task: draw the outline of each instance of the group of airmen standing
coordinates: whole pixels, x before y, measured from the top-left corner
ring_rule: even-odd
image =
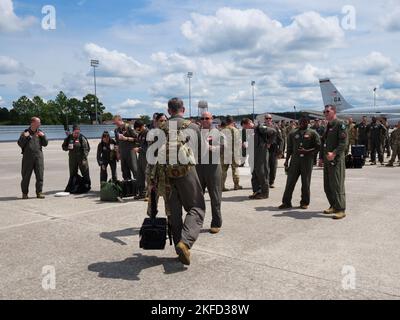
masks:
[[[182,99],[174,98],[168,102],[168,116],[162,113],[154,114],[152,123],[147,127],[142,121],[136,121],[133,126],[124,122],[120,116],[113,117],[116,127],[113,140],[108,132],[104,132],[97,149],[97,161],[100,168],[100,181],[107,181],[107,169],[110,165],[112,179],[117,180],[116,167],[119,160],[124,180],[136,179],[140,191],[135,199],[144,199],[150,203],[149,192],[155,190],[158,198],[163,197],[177,255],[184,265],[190,265],[190,250],[197,239],[203,225],[206,209],[204,195],[207,188],[211,202],[211,222],[210,233],[215,234],[220,232],[222,225],[221,205],[223,192],[230,191],[226,186],[227,172],[231,166],[234,190],[244,189],[240,184],[239,169],[248,159],[252,176],[251,183],[253,193],[248,198],[252,200],[268,199],[270,190],[274,186],[279,158],[285,158],[284,166],[287,174],[286,186],[279,209],[292,209],[292,195],[299,177],[302,182],[300,208],[306,210],[310,203],[310,187],[313,167],[318,164],[324,171],[324,190],[330,207],[322,212],[338,220],[346,217],[345,174],[345,158],[352,144],[364,144],[371,159],[371,164],[376,164],[376,153],[379,161],[383,164],[383,150],[391,145],[392,157],[387,165],[393,166],[396,156],[400,157],[400,123],[389,137],[386,123],[373,118],[369,124],[365,116],[360,124],[353,123],[352,119],[344,121],[337,119],[335,106],[327,105],[324,110],[325,120],[314,120],[312,124],[305,116],[298,121],[275,123],[271,115],[266,115],[264,120],[256,124],[250,119],[243,119],[241,123],[242,131],[237,128],[234,119],[229,116],[215,129],[213,114],[204,112],[198,122],[184,119],[185,108]],[[49,145],[45,133],[40,130],[40,119],[34,117],[29,128],[22,133],[18,141],[23,153],[21,190],[24,199],[28,198],[29,181],[34,170],[36,177],[36,193],[38,198],[45,198],[42,191],[44,166],[42,148]],[[190,130],[193,134],[185,137],[179,146],[187,154],[194,152],[196,161],[180,164],[148,162],[148,151],[158,139],[150,134],[154,129],[162,131],[168,138],[172,133],[172,128],[176,128],[178,133],[182,130]],[[88,164],[89,142],[80,132],[79,126],[74,126],[72,131],[63,142],[62,149],[69,152],[69,163],[70,177],[79,171],[90,187],[89,168]],[[197,150],[190,150],[190,141],[197,140],[202,142],[196,145]],[[160,154],[162,149],[157,149],[154,154]],[[236,145],[240,144],[238,157]],[[215,130],[223,134],[214,135]],[[199,146],[206,145],[206,151]]]

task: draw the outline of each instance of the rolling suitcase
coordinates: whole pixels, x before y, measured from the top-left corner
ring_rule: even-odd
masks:
[[[366,153],[366,147],[363,145],[352,145],[351,148],[351,153],[353,157],[360,157],[364,158]]]
[[[172,245],[172,239],[168,223],[166,218],[156,218],[157,212],[156,191],[152,189],[151,194],[151,218],[145,218],[142,226],[140,230],[140,248],[147,250],[163,250],[165,247],[167,237],[167,233],[170,240],[170,244]]]
[[[351,149],[353,158],[353,167],[359,169],[361,169],[365,164],[365,159],[366,149],[365,145],[352,145]]]

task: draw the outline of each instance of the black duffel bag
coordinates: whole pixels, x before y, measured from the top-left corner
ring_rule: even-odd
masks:
[[[90,183],[86,181],[83,177],[78,174],[71,177],[70,178],[66,188],[65,191],[71,194],[81,194],[88,193],[91,189]]]

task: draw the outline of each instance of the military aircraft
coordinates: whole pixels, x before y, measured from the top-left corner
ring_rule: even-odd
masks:
[[[335,105],[337,109],[337,113],[338,117],[343,119],[351,117],[354,121],[359,122],[363,116],[367,116],[370,120],[371,117],[383,118],[381,117],[387,118],[390,126],[396,125],[400,120],[400,106],[387,106],[365,107],[355,107],[349,104],[332,82],[328,79],[319,79],[324,106],[330,104]]]

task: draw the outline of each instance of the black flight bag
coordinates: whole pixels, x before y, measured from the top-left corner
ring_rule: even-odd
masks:
[[[151,194],[151,217],[145,219],[141,228],[140,233],[140,248],[147,250],[163,250],[166,244],[167,234],[170,241],[170,245],[172,245],[172,239],[170,229],[168,226],[167,218],[157,218],[156,216],[158,212],[157,208],[156,195],[156,191],[152,189]]]

